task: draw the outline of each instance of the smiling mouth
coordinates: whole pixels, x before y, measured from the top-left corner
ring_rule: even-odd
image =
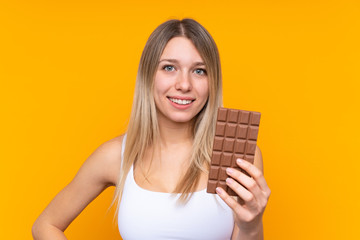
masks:
[[[169,100],[177,104],[182,105],[186,105],[191,103],[196,100],[181,99],[174,98],[168,97]]]

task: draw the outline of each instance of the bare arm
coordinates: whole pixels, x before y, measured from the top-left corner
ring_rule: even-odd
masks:
[[[50,239],[66,239],[64,232],[65,230],[70,224],[92,200],[93,200],[104,190],[108,187],[116,184],[120,168],[121,148],[122,136],[121,136],[104,143],[95,150],[83,164],[74,178],[65,188],[58,193],[36,220],[32,228],[33,236],[35,240]]]

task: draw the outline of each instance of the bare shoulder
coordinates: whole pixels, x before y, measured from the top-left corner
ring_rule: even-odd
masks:
[[[96,150],[96,151],[100,152],[105,156],[111,158],[122,155],[121,154],[122,141],[124,136],[125,135],[122,135],[115,137],[101,144]]]
[[[264,172],[263,165],[263,161],[262,154],[260,149],[256,144],[256,147],[254,159],[254,164],[257,168],[263,172]]]
[[[121,161],[121,152],[123,137],[123,135],[111,139],[101,144],[88,158],[83,165],[87,165],[90,167],[95,169],[98,173],[101,181],[106,185],[111,186],[115,186],[117,182],[118,176],[120,171]]]

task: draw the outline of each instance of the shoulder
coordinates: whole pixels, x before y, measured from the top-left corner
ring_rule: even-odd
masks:
[[[84,163],[83,167],[89,169],[93,169],[93,173],[97,180],[108,186],[115,186],[117,182],[121,164],[121,158],[122,144],[124,136],[125,135],[121,135],[107,141],[101,144],[88,158]]]
[[[121,135],[116,137],[115,137],[103,143],[98,147],[94,153],[97,152],[103,155],[103,157],[107,158],[108,159],[112,159],[115,157],[119,157],[121,154],[122,143],[124,136],[125,135]]]

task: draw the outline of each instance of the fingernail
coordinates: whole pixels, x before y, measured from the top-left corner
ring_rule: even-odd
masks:
[[[226,169],[227,174],[231,175],[233,173],[233,169],[229,168]]]
[[[231,178],[227,178],[226,181],[226,183],[231,184],[233,183],[233,180]]]
[[[240,164],[244,163],[243,162],[243,160],[241,159],[237,159],[237,163]]]
[[[222,190],[219,186],[218,188],[217,186],[216,191],[218,194],[222,194],[223,191]]]

